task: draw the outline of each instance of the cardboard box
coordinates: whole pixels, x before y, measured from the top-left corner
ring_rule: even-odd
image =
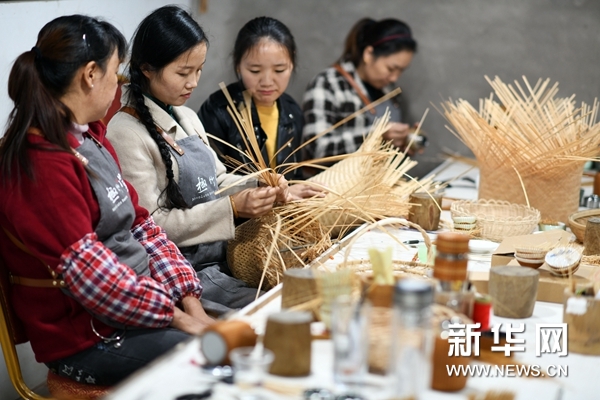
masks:
[[[510,237],[503,240],[496,250],[492,253],[491,267],[498,266],[507,265],[514,260],[514,255],[515,247],[531,247],[546,244],[552,245],[552,247],[559,246],[557,245],[567,246],[571,240],[572,234],[563,230],[555,230],[545,231],[535,234]]]
[[[538,286],[537,301],[542,301],[562,304],[564,300],[564,293],[569,284],[574,280],[576,285],[586,284],[590,283],[589,278],[598,267],[585,264],[580,264],[579,268],[571,278],[557,277],[551,274],[549,269],[545,263],[544,265],[538,269],[540,274]],[[478,292],[488,294],[489,271],[472,271],[468,274],[470,280]],[[512,265],[519,266],[515,259],[507,264],[502,265]],[[519,295],[517,292],[515,295]]]

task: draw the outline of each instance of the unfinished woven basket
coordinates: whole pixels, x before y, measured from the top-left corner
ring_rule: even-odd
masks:
[[[514,204],[506,201],[481,199],[476,201],[472,201],[462,200],[453,202],[451,206],[451,211],[452,217],[467,216],[471,215],[477,217],[477,227],[480,231],[480,237],[499,242],[507,237],[523,235],[532,233],[538,224],[540,219],[540,212],[536,209],[519,204]]]
[[[236,238],[228,242],[227,255],[227,260],[234,277],[246,282],[251,287],[259,287],[263,273],[265,278],[260,289],[268,290],[277,285],[282,279],[284,271],[289,268],[303,268],[332,245],[330,238],[326,233],[321,224],[316,219],[303,223],[301,228],[286,237],[276,237],[277,243],[276,251],[271,258],[270,265],[264,266],[269,250],[274,239],[272,233],[278,217],[272,212],[265,216],[249,220],[236,228]]]

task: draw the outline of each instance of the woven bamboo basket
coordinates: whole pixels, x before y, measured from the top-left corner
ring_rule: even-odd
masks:
[[[265,216],[249,220],[236,228],[236,238],[228,242],[227,260],[234,277],[246,282],[249,286],[258,288],[264,273],[264,279],[261,289],[268,290],[275,286],[282,280],[283,272],[289,268],[303,268],[332,245],[331,239],[317,219],[303,223],[301,228],[297,229],[292,235],[280,236],[274,239],[272,233],[278,217],[272,212]],[[271,257],[270,265],[264,266],[272,241],[277,239],[276,254]]]
[[[498,168],[481,162],[480,169],[479,198],[500,200],[520,204],[526,204],[529,199],[529,205],[539,211],[543,220],[558,221],[566,222],[570,215],[578,210],[583,162],[570,165],[561,169],[559,174],[535,174],[522,176],[523,184],[522,188],[519,177],[511,166],[506,166]],[[523,186],[527,194],[527,199],[523,191]]]
[[[472,215],[477,216],[477,229],[479,229],[481,237],[487,239],[500,242],[507,237],[523,235],[532,233],[538,224],[540,219],[540,212],[536,209],[519,204],[510,203],[506,201],[494,200],[481,200],[473,201],[462,200],[453,202],[451,206],[451,211],[452,217]]]
[[[585,237],[585,233],[587,221],[591,218],[600,216],[600,209],[592,209],[588,210],[577,212],[570,215],[568,219],[568,225],[572,232],[581,243],[583,243]]]

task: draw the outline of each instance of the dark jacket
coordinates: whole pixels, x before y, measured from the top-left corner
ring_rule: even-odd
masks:
[[[301,160],[301,151],[294,152],[299,146],[301,141],[303,122],[303,116],[300,107],[292,97],[284,93],[277,101],[279,116],[276,152],[279,151],[276,157],[276,165],[295,163]],[[198,115],[204,126],[205,131],[231,144],[237,148],[246,151],[245,145],[240,132],[227,110],[228,103],[224,93],[220,90],[210,95],[200,108]],[[225,157],[230,157],[247,164],[249,160],[238,151],[224,144],[210,139],[211,145],[230,172],[234,169]],[[265,145],[267,137],[261,126],[256,107],[252,104],[252,121],[259,145],[265,160],[268,164],[267,150]],[[240,81],[226,86],[237,108],[243,101],[243,95],[244,87]],[[298,169],[286,174],[286,179],[301,179],[301,171]]]

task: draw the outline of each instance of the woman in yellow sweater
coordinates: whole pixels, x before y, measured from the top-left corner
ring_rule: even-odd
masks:
[[[301,143],[303,120],[302,112],[296,101],[285,92],[290,80],[296,61],[296,47],[294,39],[290,31],[282,22],[270,17],[258,17],[245,24],[238,33],[233,52],[233,62],[238,81],[226,87],[235,103],[239,105],[243,103],[243,93],[246,89],[252,96],[252,120],[263,157],[273,168],[300,162],[300,152],[295,151]],[[230,159],[234,159],[243,164],[250,162],[241,152],[246,150],[242,136],[227,109],[228,103],[224,93],[220,90],[215,92],[204,102],[198,114],[207,132],[234,146],[232,147],[217,141],[211,141],[211,145],[230,172],[236,167],[231,164]],[[320,190],[305,184],[300,183],[290,186],[290,193],[296,199],[322,195]],[[300,169],[285,175],[288,180],[300,179]]]

